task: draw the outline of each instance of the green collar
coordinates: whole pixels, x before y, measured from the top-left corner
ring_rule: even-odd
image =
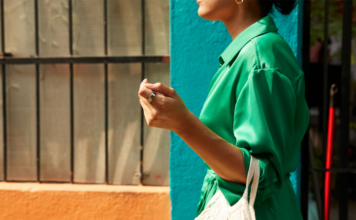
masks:
[[[278,30],[273,19],[270,15],[267,15],[251,25],[239,34],[230,44],[219,57],[219,62],[222,64],[226,63],[224,62],[230,63],[230,62],[235,56],[243,47],[246,44],[252,39],[257,36],[268,32],[277,32]]]

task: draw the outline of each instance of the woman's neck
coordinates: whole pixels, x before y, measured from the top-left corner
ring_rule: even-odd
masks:
[[[233,41],[243,30],[244,30],[251,25],[262,18],[258,13],[247,13],[246,14],[244,10],[240,10],[232,16],[222,21],[227,28],[227,29],[231,36]]]

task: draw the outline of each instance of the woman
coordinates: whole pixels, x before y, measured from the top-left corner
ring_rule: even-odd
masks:
[[[227,28],[233,40],[219,57],[220,67],[211,82],[208,95],[199,118],[187,109],[184,103],[175,90],[160,83],[150,84],[146,79],[142,82],[138,93],[148,126],[171,130],[181,137],[204,161],[207,167],[207,173],[204,180],[197,212],[197,217],[219,188],[231,206],[235,204],[241,197],[244,190],[251,155],[255,156],[259,161],[261,169],[258,189],[255,205],[256,219],[271,220],[287,219],[291,220],[302,219],[296,196],[289,178],[291,172],[295,171],[297,167],[301,141],[307,129],[309,122],[309,111],[305,98],[305,89],[304,74],[300,69],[292,51],[284,39],[280,36],[273,20],[268,14],[274,4],[282,14],[288,14],[293,10],[295,1],[251,0],[198,0],[199,8],[198,13],[200,17],[210,20],[221,20]],[[153,92],[158,93],[155,97]]]

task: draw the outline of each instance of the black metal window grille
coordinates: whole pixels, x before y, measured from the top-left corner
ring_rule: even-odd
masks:
[[[141,24],[142,42],[141,55],[129,56],[112,56],[108,55],[108,0],[102,0],[104,12],[103,24],[104,42],[104,56],[78,56],[74,55],[73,40],[73,0],[67,0],[68,6],[69,48],[70,56],[44,57],[40,56],[40,46],[39,23],[40,19],[39,8],[39,0],[33,0],[35,35],[35,57],[12,57],[11,53],[6,51],[5,38],[6,21],[4,3],[7,0],[0,0],[1,38],[1,43],[2,55],[0,59],[0,63],[2,68],[2,84],[3,116],[3,181],[14,182],[23,182],[20,180],[12,180],[8,178],[8,139],[8,132],[7,128],[8,124],[7,117],[9,113],[7,110],[7,97],[6,93],[7,65],[17,65],[34,64],[36,67],[36,153],[37,175],[36,182],[68,182],[75,183],[75,176],[74,123],[74,107],[76,104],[74,100],[74,85],[73,81],[74,65],[79,64],[103,64],[105,76],[104,88],[105,112],[105,184],[113,184],[109,179],[109,165],[108,132],[109,114],[108,71],[108,65],[113,64],[141,63],[141,81],[146,77],[147,65],[151,63],[170,63],[170,56],[166,54],[162,55],[146,55],[146,20],[146,0],[139,0],[141,5],[141,11],[136,12],[141,14],[142,19]],[[40,67],[47,64],[68,64],[70,75],[70,119],[70,128],[70,166],[70,181],[50,181],[41,179],[41,133],[40,122],[41,118],[40,97]],[[144,177],[149,175],[144,172],[143,166],[144,150],[144,139],[145,123],[142,110],[141,108],[140,123],[140,145],[136,149],[140,152],[139,173],[135,173],[140,178],[139,184],[144,184]],[[27,179],[22,181],[31,182]]]
[[[323,192],[318,185],[317,172],[321,172],[322,176],[321,180],[324,185],[325,172],[338,173],[338,178],[337,185],[339,197],[338,200],[339,206],[338,213],[339,219],[348,219],[349,206],[348,193],[349,175],[356,174],[356,170],[348,165],[349,148],[350,110],[352,103],[350,103],[350,88],[351,62],[350,64],[353,21],[352,22],[353,12],[353,0],[339,0],[343,3],[342,12],[342,61],[340,73],[338,77],[340,76],[338,88],[339,93],[336,101],[340,102],[340,111],[339,116],[340,124],[338,130],[334,129],[334,136],[337,131],[339,138],[338,143],[340,148],[334,152],[340,159],[339,167],[329,169],[325,169],[326,159],[329,105],[330,83],[329,75],[330,67],[327,62],[329,56],[327,49],[323,49],[323,71],[322,92],[321,97],[318,97],[323,103],[321,110],[322,140],[322,167],[316,167],[314,157],[311,141],[309,137],[309,132],[307,132],[302,142],[302,148],[301,197],[301,207],[303,219],[308,219],[308,208],[309,174],[312,178],[312,189],[317,205],[319,219],[324,219],[324,203]],[[312,96],[315,98],[313,94],[318,93],[316,86],[317,82],[311,81],[313,73],[311,70],[310,59],[310,46],[311,0],[304,1],[303,16],[303,70],[305,74],[306,86],[306,98],[309,104]],[[324,17],[324,37],[323,48],[327,48],[329,36],[330,3],[335,0],[325,0]]]

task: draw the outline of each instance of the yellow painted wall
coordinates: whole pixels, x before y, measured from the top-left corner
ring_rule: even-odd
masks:
[[[93,219],[112,220],[118,220],[122,219],[129,220],[170,220],[170,210],[171,204],[169,194],[169,187],[137,186],[119,186],[97,185],[61,184],[14,183],[0,183],[0,220],[20,220],[24,219],[29,220],[48,220],[52,219],[61,220],[78,220],[82,219],[89,220]]]

